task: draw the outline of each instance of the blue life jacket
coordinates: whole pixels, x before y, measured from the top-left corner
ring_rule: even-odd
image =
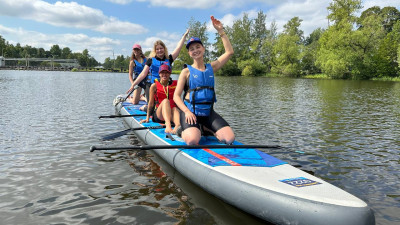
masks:
[[[145,65],[147,61],[147,58],[144,58],[143,61],[143,63],[141,63],[135,59],[134,62],[136,66],[134,68],[134,78],[135,80],[140,73],[141,73],[144,68]]]
[[[152,84],[153,84],[155,79],[160,78],[159,73],[159,68],[162,64],[166,64],[170,66],[171,68],[171,65],[169,60],[167,57],[166,59],[162,61],[157,59],[158,58],[153,57],[152,59],[152,63],[150,67],[150,73],[148,77],[148,82]]]
[[[188,88],[189,96],[189,101],[185,100],[185,104],[191,112],[192,112],[197,116],[209,116],[211,111],[213,108],[214,102],[216,102],[216,98],[214,88],[214,73],[211,64],[206,64],[205,66],[206,68],[204,72],[194,68],[189,65],[187,67],[190,73],[189,78],[189,84]]]

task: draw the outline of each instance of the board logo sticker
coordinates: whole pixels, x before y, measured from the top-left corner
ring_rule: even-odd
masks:
[[[295,178],[291,178],[282,180],[279,181],[296,187],[305,187],[315,185],[321,184],[321,183],[309,179],[304,177],[299,177]]]

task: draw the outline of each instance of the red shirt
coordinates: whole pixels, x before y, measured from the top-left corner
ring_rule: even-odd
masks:
[[[177,80],[173,80],[171,84],[165,87],[156,79],[155,81],[157,89],[155,97],[156,105],[157,109],[158,108],[160,104],[164,99],[168,98],[170,102],[170,105],[171,109],[177,106],[173,100],[173,96],[176,88],[177,82]]]

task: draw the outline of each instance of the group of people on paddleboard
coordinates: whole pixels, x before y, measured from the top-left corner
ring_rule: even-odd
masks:
[[[229,125],[219,114],[214,111],[213,106],[216,101],[216,97],[214,87],[214,74],[227,62],[234,52],[231,44],[223,28],[223,24],[217,19],[211,16],[212,25],[217,31],[221,38],[225,51],[218,59],[210,63],[205,63],[204,58],[205,48],[200,39],[196,37],[192,37],[187,41],[186,45],[189,55],[193,60],[193,64],[185,67],[181,72],[178,80],[172,80],[171,75],[171,66],[173,62],[178,56],[183,46],[189,32],[189,29],[184,34],[172,54],[168,54],[168,50],[164,43],[160,40],[156,41],[148,58],[144,56],[140,45],[136,44],[133,46],[133,50],[129,67],[129,77],[131,86],[127,93],[133,93],[128,100],[133,104],[138,104],[140,100],[145,100],[149,104],[140,109],[147,112],[147,117],[140,123],[147,123],[152,118],[153,122],[164,123],[166,127],[165,133],[178,133],[188,145],[198,145],[203,132],[211,132],[222,142],[229,144],[233,143],[235,136],[233,131]],[[144,88],[145,97],[140,94]],[[172,122],[175,124],[174,129],[172,129]]]

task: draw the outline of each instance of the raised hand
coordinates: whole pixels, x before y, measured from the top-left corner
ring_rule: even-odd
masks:
[[[219,31],[223,30],[223,24],[217,19],[213,16],[211,16],[212,23],[214,27],[217,31]]]

